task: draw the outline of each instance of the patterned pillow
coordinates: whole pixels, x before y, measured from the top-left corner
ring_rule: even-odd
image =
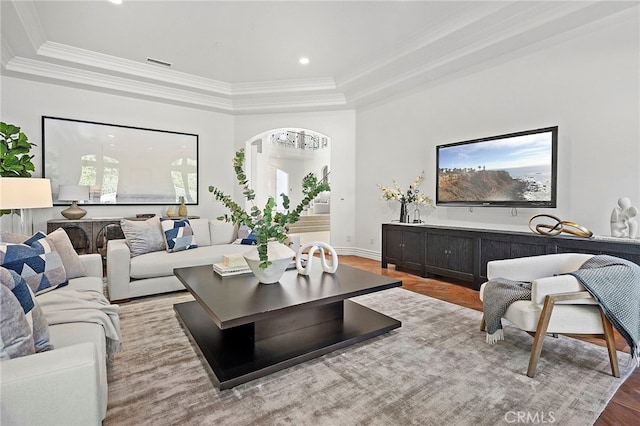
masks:
[[[174,252],[196,248],[197,244],[191,227],[188,219],[174,220],[167,220],[163,219],[161,222],[163,232],[164,232],[166,243],[166,248],[167,252]]]
[[[10,269],[16,272],[24,279],[35,294],[54,289],[68,284],[64,267],[60,256],[57,252],[53,243],[43,233],[39,232],[22,244],[0,243],[0,266]]]
[[[49,339],[48,323],[31,290],[25,281],[15,271],[0,267],[0,288],[2,292],[0,318],[2,322],[0,326],[1,343],[0,354],[0,359],[13,358],[52,349]]]
[[[159,217],[153,217],[144,221],[138,221],[123,219],[121,221],[121,228],[124,234],[131,253],[131,258],[143,254],[158,251],[165,249],[165,240],[160,223]]]

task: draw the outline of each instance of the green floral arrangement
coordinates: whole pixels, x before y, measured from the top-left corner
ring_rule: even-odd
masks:
[[[235,155],[233,162],[233,167],[238,182],[243,188],[243,194],[247,200],[251,202],[252,206],[249,212],[246,211],[221,190],[213,186],[209,186],[209,192],[213,193],[216,200],[221,202],[230,210],[230,214],[218,217],[218,219],[233,223],[238,226],[245,226],[252,230],[255,235],[260,262],[260,268],[266,269],[271,263],[268,258],[267,245],[268,241],[277,241],[284,244],[287,238],[287,225],[296,223],[305,207],[321,192],[330,190],[329,184],[323,181],[309,187],[303,199],[293,210],[289,210],[290,202],[289,197],[284,194],[280,194],[283,200],[283,205],[285,212],[274,211],[276,204],[274,197],[269,197],[263,210],[259,209],[253,202],[255,198],[255,192],[250,187],[244,170],[245,154],[244,149],[240,149]]]
[[[394,179],[392,187],[381,185],[377,185],[382,192],[382,199],[389,201],[398,201],[403,204],[414,203],[417,205],[422,205],[434,208],[433,199],[425,193],[421,193],[418,188],[424,180],[424,170],[409,187],[406,191],[401,188]]]

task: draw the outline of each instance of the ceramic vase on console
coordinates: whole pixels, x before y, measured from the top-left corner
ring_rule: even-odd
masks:
[[[400,216],[400,220],[398,220],[402,223],[406,223],[408,222],[408,218],[407,207],[406,203],[402,202],[401,201]]]
[[[267,243],[267,255],[271,265],[266,268],[260,268],[260,261],[258,252],[256,247],[243,254],[243,256],[251,270],[261,283],[266,284],[272,284],[278,282],[290,264],[296,253],[286,245],[275,241],[271,241]]]
[[[178,209],[178,216],[183,217],[187,217],[188,213],[187,208],[185,204],[185,200],[183,195],[179,197],[180,205]]]

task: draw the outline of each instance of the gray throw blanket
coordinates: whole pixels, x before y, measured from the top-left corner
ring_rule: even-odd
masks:
[[[487,343],[492,344],[504,339],[501,320],[510,305],[515,301],[531,299],[531,283],[515,281],[501,278],[489,280],[485,285],[483,296],[483,308],[486,327],[486,339]]]
[[[102,326],[105,332],[107,355],[109,359],[120,349],[121,335],[118,311],[120,306],[111,304],[102,294],[94,291],[63,290],[53,291],[38,296],[38,303],[43,309],[47,321],[50,325],[68,323],[85,322],[98,324]]]
[[[578,279],[599,303],[605,314],[619,333],[623,336],[630,348],[632,362],[640,366],[640,266],[624,259],[606,255],[597,255],[586,261],[577,271],[569,273]]]

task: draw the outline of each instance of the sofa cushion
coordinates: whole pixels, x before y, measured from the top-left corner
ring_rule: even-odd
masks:
[[[122,219],[120,225],[128,245],[130,246],[131,258],[143,254],[163,250],[165,249],[165,242],[164,238],[158,217],[153,217],[143,221]]]
[[[41,292],[51,290],[59,286],[63,286],[68,283],[65,270],[60,256],[57,252],[52,241],[46,237],[43,233],[39,232],[22,244],[0,243],[0,266],[13,270],[23,277],[33,292],[37,294]]]
[[[204,246],[210,246],[211,244],[209,221],[208,219],[189,219],[190,224],[195,238],[199,247]]]
[[[204,265],[211,265],[222,261],[222,256],[228,254],[243,253],[254,248],[250,246],[227,244],[221,245],[214,245],[175,253],[161,252],[150,253],[131,259],[130,270],[130,278],[137,279],[171,276],[174,268]]]
[[[237,237],[238,232],[237,228],[233,223],[229,223],[224,221],[214,219],[209,221],[210,232],[211,240],[211,245],[227,244],[231,244]]]
[[[8,293],[4,292],[3,296],[1,333],[2,337],[2,345],[8,347],[6,353],[9,357],[20,356],[52,349],[49,339],[49,332],[48,325],[32,291],[22,277],[12,270],[0,267],[0,287],[9,291],[18,303],[19,310]],[[26,322],[28,327],[24,328],[23,318]],[[26,348],[26,344],[32,344],[31,348]],[[4,317],[9,313],[11,317]]]
[[[58,228],[47,235],[47,238],[51,239],[55,247],[61,258],[66,274],[66,279],[72,279],[77,277],[81,277],[86,275],[85,269],[66,232],[63,228]]]
[[[162,219],[161,223],[165,238],[167,252],[172,253],[197,248],[198,246],[188,219],[181,219],[177,220],[167,219]]]

